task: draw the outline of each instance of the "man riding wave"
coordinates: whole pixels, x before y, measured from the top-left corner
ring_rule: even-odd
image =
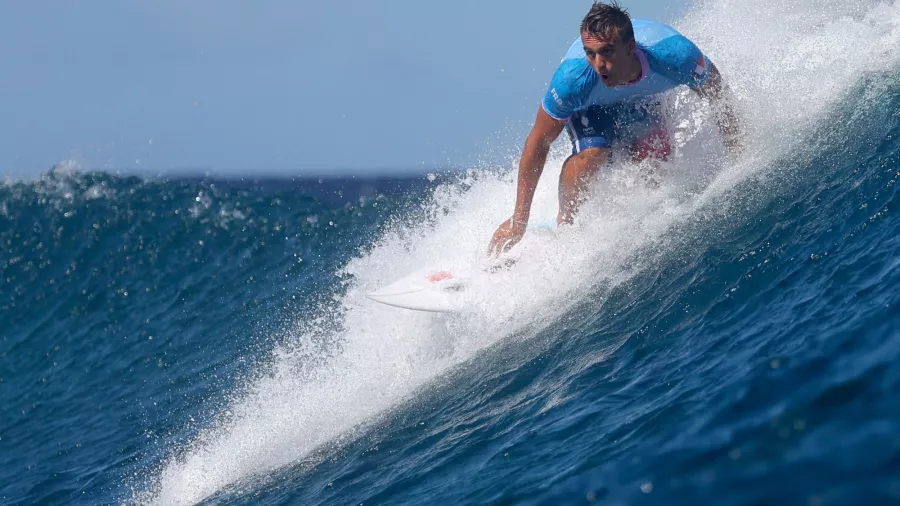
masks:
[[[738,120],[728,99],[727,89],[717,68],[692,42],[669,26],[651,21],[633,19],[618,5],[595,2],[581,24],[581,37],[571,47],[555,72],[532,129],[526,140],[518,171],[517,198],[513,215],[498,227],[489,245],[489,254],[499,254],[508,250],[520,241],[526,231],[535,190],[551,146],[564,128],[573,144],[572,154],[564,163],[560,174],[558,224],[572,224],[591,177],[612,157],[622,152],[636,161],[649,157],[665,161],[671,151],[668,127],[660,94],[683,84],[713,103],[716,123],[730,152],[736,152],[740,149]]]

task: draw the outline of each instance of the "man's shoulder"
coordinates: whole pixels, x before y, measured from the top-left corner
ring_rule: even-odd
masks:
[[[641,19],[632,19],[632,25],[636,42],[640,45],[647,47],[651,47],[671,37],[683,37],[683,35],[674,28],[667,24],[656,21]]]
[[[652,68],[656,64],[665,68],[680,67],[697,59],[698,49],[690,40],[671,26],[658,22],[643,20],[633,20],[636,44],[647,54]]]
[[[581,51],[581,57],[576,53],[574,44],[569,52],[559,65],[552,79],[543,103],[546,111],[552,116],[559,119],[567,118],[584,104],[597,82],[596,74],[587,61],[580,45],[578,47]]]
[[[664,76],[680,84],[691,86],[702,84],[709,62],[696,45],[689,39],[672,27],[661,23],[641,20],[635,20],[633,24],[635,31],[635,39],[638,45],[647,56],[649,66],[651,71]]]
[[[580,37],[570,48],[560,63],[554,75],[552,84],[557,88],[557,94],[569,96],[582,96],[596,85],[595,73],[586,59]]]

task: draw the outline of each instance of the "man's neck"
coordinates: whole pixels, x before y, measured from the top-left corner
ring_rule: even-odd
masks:
[[[633,53],[633,60],[634,70],[630,74],[630,79],[625,84],[632,84],[638,81],[643,77],[643,73],[642,64],[637,52],[639,50],[635,49]]]

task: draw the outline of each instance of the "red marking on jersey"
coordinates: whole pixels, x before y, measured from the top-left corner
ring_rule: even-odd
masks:
[[[700,56],[697,60],[697,64],[695,67],[694,72],[696,76],[701,76],[705,74],[707,70],[704,57]]]
[[[434,283],[453,278],[452,273],[445,271],[434,272],[430,274],[425,278],[429,281]]]

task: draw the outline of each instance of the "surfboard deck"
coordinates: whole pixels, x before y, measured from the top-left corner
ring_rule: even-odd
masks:
[[[499,258],[488,260],[480,265],[460,268],[434,268],[420,270],[405,276],[381,288],[366,294],[369,299],[387,305],[405,309],[439,313],[455,313],[464,310],[468,301],[469,289],[473,276],[489,275],[510,268],[519,260],[517,256],[506,255]],[[528,233],[554,233],[557,227],[555,220],[529,226]]]
[[[456,312],[462,309],[463,303],[460,293],[465,291],[466,287],[465,277],[450,270],[424,270],[403,277],[377,290],[366,294],[369,299],[391,306],[407,309],[431,312]]]
[[[387,305],[411,310],[442,313],[452,313],[462,311],[466,304],[471,277],[480,273],[488,275],[508,268],[515,264],[517,258],[504,258],[487,264],[476,270],[454,269],[424,269],[403,277],[377,290],[365,294],[369,299]]]

